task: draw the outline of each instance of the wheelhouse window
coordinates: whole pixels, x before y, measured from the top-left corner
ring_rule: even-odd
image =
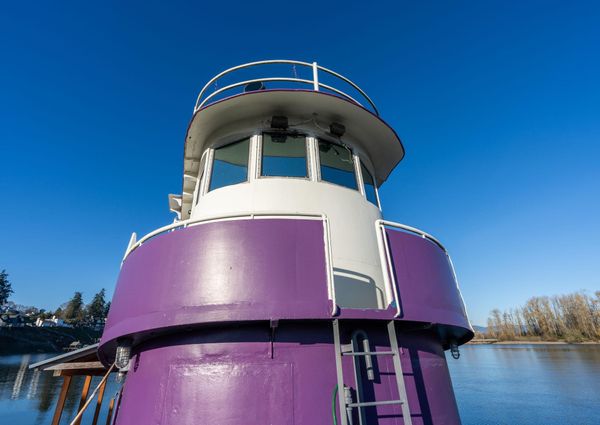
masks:
[[[366,197],[368,201],[372,202],[373,204],[378,205],[376,192],[375,185],[375,181],[372,175],[361,161],[361,171],[364,184],[364,188]]]
[[[269,177],[297,177],[304,178],[308,177],[308,170],[306,141],[305,136],[282,133],[263,133],[262,141],[261,175]]]
[[[248,180],[248,167],[250,139],[246,139],[233,143],[214,149],[214,156],[209,191],[223,187],[244,182]]]
[[[351,151],[347,147],[321,140],[318,143],[319,148],[320,168],[321,180],[329,182],[357,190],[358,188],[355,172],[353,156]]]

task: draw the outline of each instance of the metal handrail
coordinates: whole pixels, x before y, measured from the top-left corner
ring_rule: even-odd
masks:
[[[396,312],[394,316],[395,318],[400,317],[402,313],[397,286],[394,274],[394,270],[387,239],[385,232],[385,228],[382,224],[383,220],[375,220],[375,230],[377,237],[378,248],[380,257],[380,262],[383,274],[384,284],[385,285],[388,297],[392,298],[392,302],[396,301]]]
[[[330,90],[342,97],[347,99],[361,106],[363,105],[347,93],[328,85],[319,82],[318,76],[318,72],[321,71],[331,75],[347,83],[360,93],[372,108],[376,115],[380,115],[374,103],[366,93],[357,85],[349,79],[334,71],[319,65],[315,62],[311,63],[291,60],[266,60],[247,63],[230,68],[218,74],[206,83],[200,92],[195,103],[194,112],[195,113],[207,104],[210,99],[223,92],[238,87],[255,82],[276,81],[294,82],[304,84],[312,85],[314,91],[319,91],[320,88]],[[283,64],[298,65],[312,68],[313,74],[313,80],[285,77],[273,77],[252,79],[232,84],[217,90],[205,97],[207,90],[222,77],[238,70],[261,65],[270,65],[273,64]]]
[[[449,254],[443,245],[433,236],[417,228],[399,223],[383,220],[375,220],[376,231],[379,233],[378,242],[381,264],[387,266],[383,271],[384,282],[396,303],[396,311],[395,318],[400,317],[402,313],[396,278],[394,272],[394,267],[385,230],[386,227],[394,227],[410,233],[418,235],[428,240],[438,246],[446,255],[449,260]],[[451,266],[455,282],[458,289],[458,283],[456,279],[456,275],[451,260],[449,262]],[[461,298],[462,301],[462,293]]]
[[[400,223],[384,220],[377,220],[375,225],[379,225],[398,228],[407,232],[419,235],[420,236],[425,239],[427,239],[437,245],[446,253],[448,253],[446,249],[439,240],[438,240],[433,236],[417,228],[406,225]]]
[[[402,224],[385,220],[377,220],[375,224],[377,228],[381,229],[382,237],[385,250],[386,263],[388,267],[387,274],[384,269],[384,281],[387,280],[390,285],[392,285],[393,292],[397,305],[397,312],[395,317],[399,317],[401,313],[397,285],[393,271],[393,266],[391,262],[391,257],[387,240],[385,233],[385,227],[392,227],[400,229],[404,231],[418,235],[430,241],[442,249],[446,256],[462,303],[463,308],[468,321],[468,315],[466,311],[466,305],[464,301],[453,262],[446,248],[441,243],[441,242],[431,235],[417,228]],[[380,248],[380,256],[381,254],[381,246]],[[388,281],[390,277],[392,281]],[[470,321],[469,324],[472,328]],[[380,242],[378,237],[378,243]]]
[[[132,252],[150,239],[160,234],[182,228],[223,221],[276,218],[321,220],[323,224],[323,236],[327,274],[328,296],[333,305],[331,315],[336,316],[339,312],[336,296],[334,283],[333,260],[330,225],[327,216],[323,214],[276,212],[254,212],[222,215],[198,219],[189,219],[173,223],[154,230],[137,241],[135,232],[131,237],[121,264],[123,264],[126,259]],[[394,317],[400,317],[402,312],[396,279],[394,273],[394,268],[389,245],[385,231],[385,227],[393,227],[419,236],[437,245],[446,254],[465,313],[466,308],[453,263],[447,250],[435,237],[417,228],[402,224],[385,220],[376,220],[374,224],[376,233],[380,259],[387,296],[396,302],[396,312]]]
[[[197,219],[188,219],[170,224],[157,229],[147,234],[139,240],[136,241],[136,234],[132,233],[130,240],[121,264],[121,266],[132,252],[150,239],[160,234],[180,229],[198,225],[224,221],[277,218],[322,220],[323,226],[323,232],[328,292],[329,298],[332,302],[332,316],[337,315],[338,311],[334,285],[331,240],[329,221],[325,214],[296,213],[282,212],[270,212],[263,212],[241,213],[229,215],[221,215],[212,217]]]

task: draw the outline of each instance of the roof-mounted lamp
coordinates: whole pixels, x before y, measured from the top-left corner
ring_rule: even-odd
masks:
[[[346,129],[344,125],[340,123],[334,122],[332,122],[329,127],[330,133],[331,134],[339,138],[343,136],[345,133]]]
[[[289,126],[288,117],[286,116],[272,116],[271,121],[271,128],[276,129],[283,130],[287,130]]]

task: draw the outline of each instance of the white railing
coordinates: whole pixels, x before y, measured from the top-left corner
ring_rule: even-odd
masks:
[[[386,227],[396,228],[408,233],[414,234],[428,240],[441,248],[449,259],[448,253],[444,246],[433,236],[419,229],[399,223],[383,220],[376,220],[375,225],[378,236],[378,244],[380,259],[382,265],[384,281],[386,287],[390,293],[391,299],[396,301],[396,310],[395,317],[400,317],[402,312],[394,268],[393,259],[392,261],[387,235],[385,231]],[[458,288],[458,284],[451,260],[449,261],[455,280]]]
[[[319,214],[279,212],[255,212],[253,213],[241,213],[230,215],[222,215],[199,219],[190,219],[173,223],[150,232],[139,240],[136,240],[136,233],[132,234],[122,262],[136,249],[152,238],[163,233],[198,225],[225,221],[280,218],[287,219],[309,219],[323,221],[323,238],[326,268],[328,296],[333,305],[332,310],[332,317],[339,313],[337,303],[334,282],[333,262],[330,225],[326,214]],[[399,223],[383,220],[376,220],[375,225],[380,261],[382,269],[387,298],[396,303],[396,312],[394,317],[400,317],[402,312],[394,268],[387,236],[385,231],[386,227],[396,228],[408,233],[417,235],[438,246],[446,255],[465,313],[466,309],[453,263],[447,250],[435,237],[419,229]]]
[[[262,219],[271,219],[275,218],[284,219],[303,219],[320,220],[323,224],[323,237],[327,279],[328,296],[333,305],[332,312],[332,316],[337,315],[338,311],[334,285],[330,227],[328,217],[324,214],[310,214],[282,212],[255,212],[251,213],[241,213],[230,215],[221,215],[213,217],[197,219],[190,219],[173,223],[150,232],[139,240],[136,240],[136,233],[132,233],[130,240],[121,264],[123,264],[127,258],[131,253],[153,237],[168,232],[189,227],[211,223],[227,221]]]
[[[466,307],[459,284],[453,262],[448,252],[441,242],[431,235],[419,229],[399,223],[383,220],[377,220],[375,224],[378,235],[378,240],[379,252],[382,266],[386,266],[383,271],[386,287],[391,288],[391,292],[397,308],[395,317],[400,317],[402,313],[400,303],[397,284],[387,236],[385,232],[386,227],[396,228],[408,233],[417,235],[431,242],[441,248],[447,258],[461,301],[465,314],[468,318],[466,311]]]
[[[328,90],[343,98],[351,101],[361,106],[365,106],[360,102],[351,96],[343,91],[330,85],[325,84],[319,81],[319,71],[326,73],[344,82],[356,90],[370,107],[376,115],[380,115],[374,103],[364,91],[357,85],[349,79],[336,72],[321,66],[315,62],[311,63],[291,60],[266,60],[248,63],[230,68],[220,73],[211,79],[202,89],[198,95],[194,109],[194,113],[211,103],[210,101],[220,94],[238,87],[243,87],[249,84],[255,83],[274,82],[288,82],[297,83],[309,86],[315,91],[322,89]],[[269,77],[249,79],[231,84],[215,90],[208,95],[209,88],[213,85],[216,85],[221,78],[238,70],[265,65],[272,65],[275,64],[289,64],[287,65],[307,67],[312,69],[312,80],[297,77],[294,68],[294,77]]]

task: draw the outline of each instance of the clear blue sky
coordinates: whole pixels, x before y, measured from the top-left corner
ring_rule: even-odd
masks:
[[[491,308],[518,306],[531,296],[600,289],[600,7],[597,2],[507,1],[465,2],[389,2],[388,6],[372,2],[276,2],[245,5],[220,2],[112,2],[102,7],[85,2],[6,2],[0,15],[0,195],[0,268],[6,268],[14,285],[14,301],[53,309],[80,289],[88,301],[103,286],[112,294],[121,258],[132,230],[142,234],[171,221],[166,195],[181,189],[183,138],[197,92],[208,79],[224,68],[248,61],[271,58],[315,60],[352,78],[372,96],[384,117],[402,137],[408,154],[381,191],[385,217],[425,229],[443,241],[453,256],[472,323],[484,324]]]

